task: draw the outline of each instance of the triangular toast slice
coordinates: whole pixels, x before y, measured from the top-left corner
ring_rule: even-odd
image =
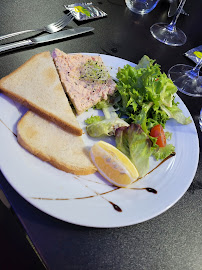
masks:
[[[26,149],[33,154],[38,157],[42,160],[48,162],[57,168],[64,171],[75,174],[80,175],[85,175],[94,173],[96,170],[90,159],[89,154],[85,146],[81,136],[77,136],[69,132],[65,131],[59,127],[55,124],[41,117],[33,112],[28,111],[21,119],[18,123],[17,128],[17,138],[19,143]]]
[[[50,52],[44,52],[35,55],[13,72],[0,80],[0,90],[6,95],[16,100],[24,105],[33,111],[47,119],[55,123],[64,129],[69,131],[77,135],[82,135],[82,131],[72,110],[62,86],[56,69],[52,58]]]

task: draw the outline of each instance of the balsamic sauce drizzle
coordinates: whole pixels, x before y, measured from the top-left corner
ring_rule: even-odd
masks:
[[[101,193],[97,193],[97,191],[95,195],[91,195],[83,197],[67,198],[55,198],[39,197],[31,197],[32,199],[45,200],[77,200],[84,199],[93,198],[95,197],[104,195],[112,192],[118,189],[119,189],[121,188],[117,187],[115,189],[105,192]],[[86,187],[90,189],[87,185]]]
[[[148,188],[143,188],[145,189],[149,192],[156,194],[157,194],[157,191],[155,189],[147,187]]]
[[[95,193],[96,194],[84,197],[68,198],[51,198],[35,197],[31,197],[32,199],[45,200],[77,200],[93,198],[97,196],[99,196],[105,200],[112,205],[115,210],[119,212],[122,212],[122,209],[116,204],[110,201],[103,196],[107,194],[115,191],[121,189],[121,187],[119,187],[112,185],[110,186],[114,188],[113,189],[102,193],[99,193],[94,190],[87,185],[82,183],[85,187],[89,189]],[[155,194],[157,194],[157,190],[153,189],[155,188],[147,187],[144,187],[140,188],[126,188],[124,189],[133,190],[145,190],[148,192]],[[166,161],[172,157],[176,155],[175,151],[174,153],[171,154],[166,158],[160,162],[157,166],[147,173],[144,177],[147,175],[151,173]],[[86,181],[92,182],[97,184],[101,184],[99,182],[88,179],[82,178]],[[80,181],[81,177],[82,176],[74,176],[74,178]],[[143,177],[141,177],[136,180],[136,181],[142,179]]]
[[[17,135],[4,123],[0,118],[0,122],[12,133],[13,133],[13,136],[14,134],[17,138]]]
[[[117,205],[110,201],[107,201],[111,204],[112,204],[113,207],[116,211],[121,212],[122,212],[122,209]]]
[[[147,187],[143,187],[145,188],[130,188],[128,189],[137,190],[145,190],[151,193],[156,194],[157,194],[157,190],[156,190],[153,188]]]
[[[99,196],[105,200],[112,205],[115,210],[119,212],[122,212],[122,210],[119,206],[112,202],[107,199],[103,196],[101,195],[104,195],[115,190],[115,189],[112,190],[101,194],[97,192],[93,189],[87,185],[82,183],[84,186],[92,191],[97,195],[95,196]],[[80,177],[74,177],[77,179],[81,182],[79,178]]]
[[[145,176],[151,173],[166,161],[171,158],[175,156],[177,154],[174,152],[172,153],[167,157],[161,161],[158,165],[146,174]]]

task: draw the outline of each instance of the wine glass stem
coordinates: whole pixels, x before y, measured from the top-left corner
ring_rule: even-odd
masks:
[[[181,0],[181,1],[174,16],[174,17],[171,22],[167,27],[167,31],[168,30],[172,32],[176,30],[176,23],[181,12],[183,8],[186,1],[187,0]]]
[[[202,132],[202,108],[201,108],[199,120],[199,125]]]
[[[202,57],[200,60],[193,69],[187,72],[187,75],[192,79],[197,78],[199,76],[199,72],[202,64]]]

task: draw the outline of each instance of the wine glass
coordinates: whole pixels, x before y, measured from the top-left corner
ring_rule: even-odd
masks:
[[[183,8],[186,1],[187,0],[181,0],[176,12],[170,24],[164,23],[157,23],[153,25],[150,27],[150,31],[154,38],[167,45],[176,46],[180,46],[186,43],[187,38],[184,32],[178,28],[176,27],[176,23],[179,16]]]
[[[143,15],[148,13],[152,11],[156,6],[160,0],[125,0],[125,2],[128,8],[132,11],[138,14],[139,14]]]
[[[200,129],[202,132],[202,107],[200,112],[199,123]]]
[[[187,65],[182,64],[178,64],[170,68],[168,72],[168,75],[176,86],[177,86],[178,90],[183,93],[190,96],[201,97],[202,95],[202,76],[200,76],[200,69],[202,65],[202,57],[199,62],[194,67]]]

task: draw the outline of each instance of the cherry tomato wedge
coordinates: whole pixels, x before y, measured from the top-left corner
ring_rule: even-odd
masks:
[[[160,124],[155,126],[151,129],[150,134],[150,136],[158,138],[157,139],[157,140],[156,144],[160,146],[158,147],[164,147],[166,144],[166,139],[164,131],[161,125]]]

